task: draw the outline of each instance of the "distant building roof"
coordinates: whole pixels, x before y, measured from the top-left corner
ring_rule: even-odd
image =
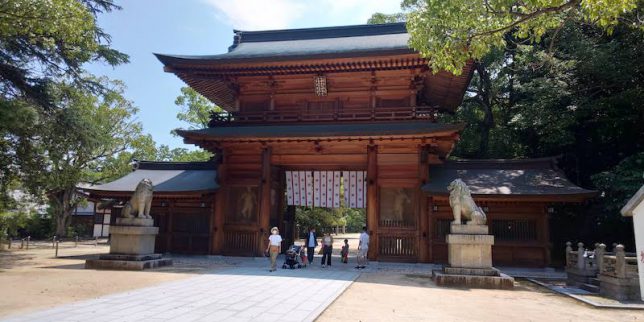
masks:
[[[283,125],[237,126],[215,127],[197,130],[177,130],[177,133],[185,138],[195,139],[204,138],[209,138],[213,140],[232,139],[250,139],[283,138],[356,137],[404,135],[410,135],[447,132],[456,132],[462,130],[463,124],[444,124],[427,121],[403,121],[401,122],[365,123],[355,124],[350,123],[330,124],[311,124],[303,125],[299,124]]]
[[[543,158],[539,159],[507,160],[469,160],[449,161],[444,164],[430,167],[428,183],[422,186],[422,190],[433,195],[448,195],[447,186],[454,180],[459,178],[465,182],[473,195],[487,196],[554,197],[565,199],[573,199],[580,201],[596,195],[595,191],[584,189],[569,181],[561,171],[555,167],[555,158]]]
[[[200,192],[211,192],[218,189],[216,166],[215,162],[163,162],[139,161],[134,171],[114,181],[104,184],[89,186],[82,186],[78,188],[83,191],[95,195],[113,196],[128,195],[132,193],[140,181],[147,178],[151,180],[154,186],[154,194],[180,194]]]
[[[284,30],[254,31],[235,31],[234,43],[226,54],[194,56],[156,54],[157,58],[166,65],[189,61],[194,64],[218,62],[241,62],[269,58],[273,60],[303,58],[328,57],[336,58],[353,56],[357,54],[362,55],[390,53],[414,53],[408,46],[409,35],[406,30],[404,22],[393,24],[343,26]]]

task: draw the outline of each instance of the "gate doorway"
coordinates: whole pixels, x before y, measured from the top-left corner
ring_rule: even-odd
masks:
[[[313,227],[320,236],[325,232],[336,232],[344,226],[344,231],[348,233],[360,233],[363,226],[368,226],[371,240],[369,248],[374,250],[373,257],[380,261],[417,262],[419,258],[419,231],[417,187],[404,185],[368,186],[366,171],[312,171],[284,171],[284,194],[285,214],[282,226],[289,242],[298,241]],[[321,184],[324,180],[323,172],[335,173],[335,180],[332,174],[326,176],[327,180],[340,181],[338,192]],[[372,206],[376,208],[375,223],[368,224],[367,208]],[[367,203],[367,189],[376,189],[375,202]],[[336,197],[340,202],[322,204],[325,197],[332,201]],[[350,244],[351,249],[357,248],[357,244]],[[297,172],[297,177],[292,176]]]

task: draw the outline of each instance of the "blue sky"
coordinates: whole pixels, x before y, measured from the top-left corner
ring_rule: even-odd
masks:
[[[91,65],[88,69],[93,73],[124,81],[127,87],[126,95],[140,110],[136,118],[143,123],[144,131],[151,134],[158,144],[166,144],[172,147],[190,147],[183,144],[182,139],[171,135],[169,130],[185,126],[175,118],[179,107],[174,105],[174,101],[184,83],[172,74],[163,72],[161,64],[152,53],[179,54],[210,54],[225,53],[232,42],[233,29],[248,30],[258,30],[362,24],[375,12],[393,13],[399,11],[400,0],[319,0],[315,1],[297,0],[131,0],[117,2],[124,9],[99,16],[99,25],[112,36],[112,47],[130,55],[130,63],[114,68],[100,64]]]

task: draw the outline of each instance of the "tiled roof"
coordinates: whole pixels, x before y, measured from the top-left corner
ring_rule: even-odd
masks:
[[[444,164],[430,167],[428,183],[422,186],[422,190],[430,194],[441,195],[449,194],[447,187],[454,179],[461,179],[467,184],[472,194],[479,195],[535,196],[544,195],[549,196],[556,195],[579,196],[592,197],[597,192],[579,187],[567,179],[563,173],[556,167],[554,158],[543,158],[541,159],[507,160],[471,160],[449,161]]]

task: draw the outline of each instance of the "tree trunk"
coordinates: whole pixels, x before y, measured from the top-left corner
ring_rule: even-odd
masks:
[[[70,225],[72,212],[75,206],[74,199],[75,188],[69,188],[64,190],[58,191],[50,194],[50,203],[53,209],[53,214],[56,226],[55,231],[57,237],[67,237],[67,229]]]
[[[484,65],[480,62],[476,64],[476,69],[479,76],[478,97],[478,101],[484,113],[484,118],[479,124],[481,132],[479,148],[479,157],[487,157],[489,154],[489,137],[490,131],[494,125],[494,120],[492,108],[492,92],[491,94],[492,87],[489,73]]]

